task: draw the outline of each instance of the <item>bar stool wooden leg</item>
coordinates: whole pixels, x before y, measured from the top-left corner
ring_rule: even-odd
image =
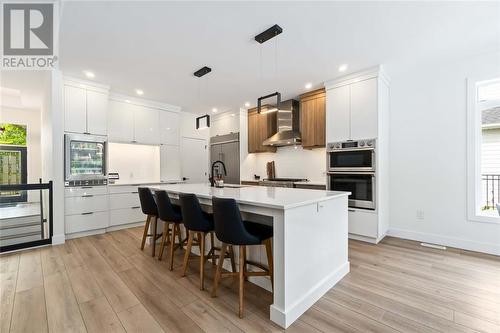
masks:
[[[236,272],[236,266],[235,261],[234,250],[232,245],[229,245],[229,252],[230,260],[231,264],[232,272]]]
[[[274,285],[273,266],[273,262],[272,245],[271,238],[268,239],[264,241],[266,249],[267,258],[268,264],[269,273],[271,281],[273,293],[274,291]]]
[[[240,244],[239,249],[239,317],[243,319],[244,303],[244,284],[245,278],[244,274],[245,268],[245,246]]]
[[[180,225],[176,223],[175,226],[177,229],[178,240],[179,244],[179,248],[182,249],[183,249],[183,243],[182,238]]]
[[[206,234],[201,232],[199,233],[200,241],[200,290],[204,290],[204,272],[205,254],[205,238]]]
[[[164,223],[164,227],[162,235],[161,247],[160,248],[158,260],[162,261],[163,251],[164,253],[164,248],[166,244],[168,237],[170,225],[170,223]]]
[[[186,251],[184,257],[183,269],[183,273],[182,276],[186,276],[187,268],[188,264],[189,256],[190,255],[193,241],[194,233],[188,230],[187,231],[187,235],[188,239]]]
[[[211,257],[212,261],[212,265],[215,266],[216,264],[216,256],[214,248],[214,233],[212,232],[210,232],[210,243],[212,251],[212,255]],[[226,253],[222,252],[221,253],[224,259],[225,254]]]
[[[211,295],[211,296],[216,298],[218,285],[221,277],[221,273],[224,260],[224,257],[227,250],[228,245],[222,242],[221,246],[221,250],[218,263],[217,262],[216,274],[215,272],[214,283]]]
[[[154,217],[153,224],[153,232],[152,239],[153,237],[152,248],[152,256],[154,257],[155,255],[157,231],[157,217]]]
[[[174,248],[175,243],[175,239],[177,228],[174,226],[173,225],[172,232],[171,240],[170,244],[169,263],[169,270],[172,271],[173,269]]]
[[[243,249],[244,264],[243,268],[244,266],[243,272],[244,276],[244,280],[247,281],[248,281],[247,268],[246,258],[247,258],[246,251],[246,249],[247,251],[246,246],[244,246]]]
[[[148,234],[150,223],[151,216],[149,215],[148,214],[144,228],[144,230],[142,239],[141,244],[141,250],[145,249],[144,248],[146,239]]]

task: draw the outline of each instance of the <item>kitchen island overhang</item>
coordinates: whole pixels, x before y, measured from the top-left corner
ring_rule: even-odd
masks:
[[[348,192],[324,191],[301,189],[251,186],[219,188],[212,187],[208,184],[171,184],[173,185],[150,186],[154,189],[166,190],[175,202],[179,193],[191,193],[196,194],[203,206],[211,206],[211,196],[235,199],[239,205],[242,215],[257,217],[254,221],[272,225],[274,230],[273,245],[274,267],[274,284],[273,303],[270,307],[270,319],[282,327],[287,328],[320,298],[349,272],[348,251]],[[249,280],[270,291],[270,282],[267,278],[257,277]]]

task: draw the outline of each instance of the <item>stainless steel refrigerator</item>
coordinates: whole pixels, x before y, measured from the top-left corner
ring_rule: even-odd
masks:
[[[226,184],[240,184],[240,164],[239,133],[232,133],[230,134],[217,136],[210,138],[210,167],[215,161],[220,160],[226,165],[227,176],[223,177]],[[215,171],[216,174],[221,174],[224,172],[218,164]]]

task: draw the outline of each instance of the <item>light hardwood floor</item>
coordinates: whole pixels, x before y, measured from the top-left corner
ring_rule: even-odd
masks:
[[[236,280],[223,279],[218,298],[211,298],[210,293],[214,267],[207,264],[206,292],[198,290],[198,260],[193,260],[187,277],[181,278],[182,251],[178,251],[173,272],[169,271],[166,260],[160,262],[150,256],[151,250],[139,251],[141,228],[134,228],[101,235],[71,240],[62,245],[0,256],[0,332],[246,332],[279,332],[283,330],[269,321],[268,316],[272,295],[251,284],[246,284],[245,319],[238,318],[238,288]],[[381,244],[375,246],[355,241],[349,243],[351,273],[321,299],[286,331],[294,332],[500,332],[500,257],[490,256],[453,249],[446,251],[423,248],[416,243],[387,237]]]

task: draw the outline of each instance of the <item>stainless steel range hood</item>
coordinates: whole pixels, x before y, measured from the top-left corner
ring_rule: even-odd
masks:
[[[277,118],[277,123],[278,131],[273,135],[264,141],[262,145],[271,146],[285,146],[301,144],[300,123],[299,101],[291,99],[286,101],[281,102],[277,111],[268,110],[260,113],[274,112]]]

